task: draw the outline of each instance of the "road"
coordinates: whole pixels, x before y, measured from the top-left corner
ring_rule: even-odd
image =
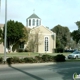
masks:
[[[3,66],[1,67],[0,65],[0,80],[73,80],[72,77],[73,73],[78,72],[76,73],[80,74],[80,62],[72,62],[68,63],[67,61],[66,63],[62,62],[64,63],[50,64],[41,64],[37,65],[39,64],[35,65],[32,64],[28,65],[29,64],[25,65],[24,64],[22,65],[13,65],[9,67],[10,66]]]

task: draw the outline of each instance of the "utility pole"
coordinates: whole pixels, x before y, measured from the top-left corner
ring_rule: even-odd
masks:
[[[7,0],[5,0],[5,31],[4,44],[4,64],[6,61],[6,50],[7,44],[6,46],[7,42],[6,44],[7,40]]]
[[[0,1],[0,13],[1,11],[1,0]]]

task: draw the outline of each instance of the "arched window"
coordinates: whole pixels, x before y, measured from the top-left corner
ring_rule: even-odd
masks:
[[[48,51],[49,49],[49,42],[48,37],[45,37],[45,51]]]
[[[35,26],[35,19],[33,19],[33,26]]]
[[[29,26],[31,26],[31,19],[29,19]]]
[[[36,22],[36,26],[38,26],[38,19]]]

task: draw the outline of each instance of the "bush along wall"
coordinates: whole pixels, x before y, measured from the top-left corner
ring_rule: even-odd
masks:
[[[0,63],[3,63],[3,59],[4,58],[0,57]]]
[[[42,56],[42,61],[45,62],[53,62],[53,56],[47,55],[48,54]]]
[[[54,61],[57,62],[65,62],[65,56],[63,54],[59,54],[59,55],[54,56]]]
[[[40,56],[35,56],[34,58],[32,57],[18,58],[20,57],[13,57],[7,58],[7,61],[8,65],[18,63],[36,63],[49,62],[64,62],[65,60],[65,56],[61,54],[59,54],[55,56],[47,55],[48,54]],[[0,63],[2,63],[3,59],[1,57],[0,59]]]

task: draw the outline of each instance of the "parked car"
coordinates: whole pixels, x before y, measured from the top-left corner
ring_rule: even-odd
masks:
[[[80,51],[74,51],[74,52],[68,55],[68,59],[70,59],[74,58],[75,59],[80,58]]]

